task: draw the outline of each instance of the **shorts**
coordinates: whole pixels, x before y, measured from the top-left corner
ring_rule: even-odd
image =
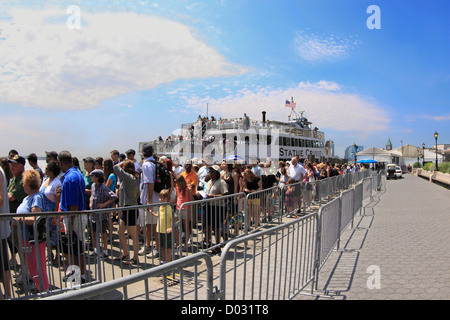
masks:
[[[167,249],[171,249],[172,247],[172,233],[159,233],[159,247],[162,248]]]
[[[156,225],[158,220],[158,218],[153,215],[147,208],[142,208],[144,209],[139,209],[139,213],[138,222],[141,227],[145,227],[145,225]],[[148,207],[153,210],[151,211],[158,212],[159,212],[159,207],[152,206],[154,207]]]
[[[66,234],[61,237],[62,249],[63,253],[66,254],[72,254],[77,255],[83,252],[83,243],[78,237],[75,232],[71,232],[70,234]]]
[[[191,219],[192,217],[191,209],[188,205],[188,207],[183,207],[182,210],[177,210],[176,213],[175,217],[182,218],[180,219],[186,220],[188,218],[188,214]]]
[[[99,223],[97,222],[92,222],[92,229],[96,232],[101,232],[103,233],[107,231],[108,225],[108,220],[102,219]]]
[[[128,210],[123,210],[120,215],[120,219],[124,222],[126,226],[136,226],[138,211],[135,209],[130,209]]]
[[[248,204],[257,205],[261,204],[260,203],[260,199],[258,198],[249,198],[248,200]]]

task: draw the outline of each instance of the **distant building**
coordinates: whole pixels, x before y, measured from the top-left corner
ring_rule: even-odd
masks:
[[[360,151],[364,150],[364,147],[362,146],[352,145],[348,147],[345,150],[344,158],[352,162],[354,162],[356,153],[360,152]]]
[[[386,145],[386,149],[387,151],[391,151],[393,146],[391,141],[389,137],[387,144]]]
[[[328,140],[330,141],[326,141],[325,145],[326,157],[335,157],[335,146],[334,141]]]

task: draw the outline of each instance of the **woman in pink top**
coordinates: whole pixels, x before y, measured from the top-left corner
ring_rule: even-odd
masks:
[[[182,206],[182,204],[188,202],[193,201],[193,193],[191,188],[187,186],[186,181],[182,175],[180,175],[175,179],[176,199],[176,207],[177,213],[175,216],[175,220],[178,220],[180,216],[182,220],[182,230],[185,234],[185,238],[188,239],[187,243],[189,246],[192,242],[191,236],[192,232],[191,218],[192,214],[190,211],[190,206]],[[175,237],[177,247],[179,244],[179,237],[176,232]],[[180,212],[180,208],[182,209]]]

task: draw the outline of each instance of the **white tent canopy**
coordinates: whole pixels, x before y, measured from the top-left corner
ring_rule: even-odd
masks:
[[[391,152],[390,152],[376,147],[373,147],[366,149],[357,153],[358,160],[362,160],[371,159],[381,163],[391,163],[392,161],[392,157]]]
[[[402,148],[402,147],[389,151],[375,147],[372,147],[364,150],[357,153],[358,160],[369,160],[367,159],[375,160],[379,163],[390,163],[394,162],[402,166],[412,165],[413,163],[417,162],[417,158],[419,155],[419,162],[422,163],[422,149],[408,145]],[[425,149],[424,158],[424,162],[435,162],[436,154],[434,150]],[[438,162],[442,163],[444,157],[440,154],[438,154]]]

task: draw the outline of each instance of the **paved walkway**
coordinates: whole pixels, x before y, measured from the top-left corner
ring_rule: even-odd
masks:
[[[450,298],[450,190],[433,184],[407,173],[402,180],[383,181],[383,187],[366,206],[364,215],[355,217],[354,229],[349,228],[342,236],[341,250],[334,252],[321,270],[319,277],[318,290],[324,290],[335,299],[362,300],[395,300],[404,299],[437,300]],[[299,295],[298,300],[318,298]]]

